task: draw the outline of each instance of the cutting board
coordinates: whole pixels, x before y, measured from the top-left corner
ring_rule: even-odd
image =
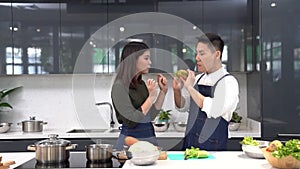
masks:
[[[177,154],[168,153],[168,156],[169,160],[184,160],[184,154],[182,153],[178,153],[180,154],[176,153]],[[190,158],[187,160],[194,160],[209,159],[217,159],[211,154],[206,158]]]

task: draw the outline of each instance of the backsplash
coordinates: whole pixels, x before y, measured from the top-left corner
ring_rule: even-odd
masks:
[[[36,116],[36,120],[42,120],[49,123],[43,127],[46,129],[49,128],[61,129],[84,128],[109,128],[110,116],[110,110],[108,105],[96,106],[95,103],[102,102],[111,102],[110,92],[114,76],[106,74],[102,75],[90,74],[78,74],[74,75],[66,74],[56,74],[54,75],[32,75],[10,76],[1,76],[1,84],[0,89],[6,88],[10,88],[18,86],[23,86],[23,88],[17,92],[10,95],[8,100],[14,108],[13,110],[6,112],[0,112],[0,122],[12,122],[13,124],[12,128],[22,128],[16,124],[24,120],[28,120],[30,116]],[[245,118],[247,117],[247,92],[246,73],[233,73],[238,80],[240,87],[240,99],[238,112]],[[183,114],[176,111],[174,107],[172,84],[172,77],[167,75],[169,82],[169,89],[163,107],[165,109],[172,109],[172,120],[176,120],[178,118],[185,118],[187,114]],[[149,74],[145,79],[150,78],[156,78],[154,74]]]

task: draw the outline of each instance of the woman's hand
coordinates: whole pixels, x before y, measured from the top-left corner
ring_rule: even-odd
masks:
[[[162,74],[158,74],[157,79],[160,90],[164,92],[164,94],[166,94],[168,90],[168,82],[166,78],[166,76],[165,78]]]
[[[175,77],[174,76],[173,85],[173,90],[178,91],[182,89],[183,85],[181,80]]]
[[[157,96],[157,90],[158,86],[157,82],[153,79],[148,79],[147,82],[147,86],[149,94],[149,98],[153,101],[151,102],[155,101],[155,100]]]

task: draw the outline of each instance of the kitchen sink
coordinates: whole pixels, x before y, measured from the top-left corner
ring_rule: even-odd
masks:
[[[102,133],[108,130],[109,129],[73,129],[69,131],[66,132],[69,133]]]

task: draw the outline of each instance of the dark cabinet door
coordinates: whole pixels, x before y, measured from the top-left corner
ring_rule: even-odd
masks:
[[[300,23],[299,17],[300,1],[296,0],[289,0],[276,3],[267,0],[265,1],[261,1],[262,10],[261,21],[261,27],[262,35],[261,42],[262,62],[263,66],[262,75],[262,115],[263,119],[262,124],[262,135],[263,137],[272,139],[281,136],[287,136],[287,138],[299,138],[300,132],[299,122],[300,120],[300,39],[300,31],[299,27]]]

